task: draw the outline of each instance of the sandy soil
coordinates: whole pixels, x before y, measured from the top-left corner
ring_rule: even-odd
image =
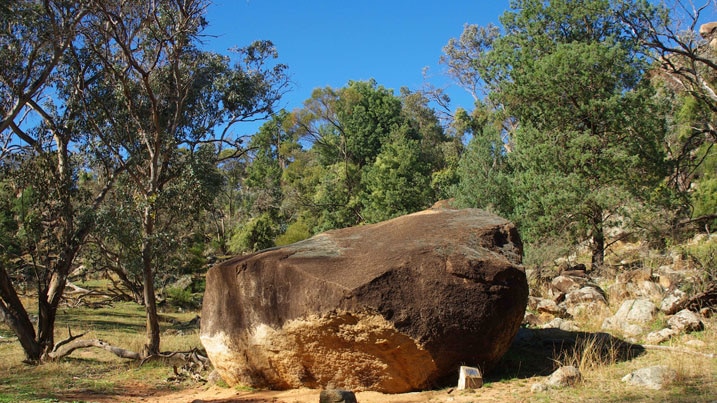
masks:
[[[137,385],[137,388],[129,388],[123,391],[116,391],[116,394],[74,394],[70,396],[64,396],[65,399],[102,403],[117,403],[121,402],[136,403],[140,402],[197,403],[315,403],[319,401],[320,390],[304,389],[299,389],[284,391],[238,391],[234,389],[214,386],[172,392],[153,390]],[[524,401],[519,396],[529,394],[529,382],[519,386],[514,383],[494,383],[488,387],[475,390],[463,390],[447,389],[431,391],[388,395],[376,392],[360,392],[356,394],[359,403],[395,403],[448,402],[460,403],[477,402],[511,402]]]

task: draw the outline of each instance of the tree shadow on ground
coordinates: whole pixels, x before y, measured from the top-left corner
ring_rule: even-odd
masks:
[[[485,376],[486,381],[498,381],[510,379],[520,379],[548,375],[562,365],[575,365],[583,360],[590,360],[608,364],[630,360],[643,354],[645,350],[641,345],[630,343],[603,332],[591,333],[592,332],[566,331],[554,328],[544,329],[538,329],[521,327],[509,349],[495,368]]]

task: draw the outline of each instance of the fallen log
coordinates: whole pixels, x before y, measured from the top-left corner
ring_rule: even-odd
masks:
[[[100,348],[110,352],[119,357],[128,359],[139,360],[143,357],[141,354],[136,352],[111,345],[99,339],[84,339],[80,340],[74,340],[64,344],[52,352],[48,353],[48,358],[55,360],[69,355],[77,349],[93,347]]]

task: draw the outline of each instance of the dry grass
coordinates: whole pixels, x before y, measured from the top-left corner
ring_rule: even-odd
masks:
[[[63,396],[85,393],[99,394],[130,393],[135,389],[170,390],[197,385],[192,382],[178,383],[166,381],[173,375],[172,363],[160,361],[149,362],[141,366],[136,362],[126,360],[100,349],[87,349],[75,351],[71,356],[57,362],[52,362],[37,366],[23,364],[24,355],[20,346],[4,324],[0,324],[0,358],[0,375],[0,403],[11,402],[57,402],[66,401]],[[58,322],[55,336],[58,341],[67,337],[67,326],[71,328],[73,334],[87,332],[83,338],[98,338],[116,346],[140,352],[145,341],[144,332],[144,308],[132,303],[119,303],[111,307],[96,309],[83,308],[61,309],[58,313]],[[182,329],[175,323],[191,321],[197,312],[162,314],[162,351],[185,351],[200,346],[198,329]]]
[[[598,332],[576,340],[575,348],[561,351],[555,360],[557,365],[573,365],[579,369],[583,377],[581,382],[573,388],[555,389],[541,393],[525,396],[526,401],[565,402],[581,401],[594,402],[656,402],[704,402],[717,400],[717,359],[678,352],[646,350],[636,357],[625,359],[623,347],[616,339],[602,337]],[[621,380],[624,376],[639,369],[656,365],[668,366],[677,372],[677,379],[662,390],[652,390],[626,384]],[[698,332],[679,336],[663,345],[705,353],[717,353],[717,318],[705,319],[705,330]],[[705,344],[696,347],[687,343],[691,340],[698,340]],[[581,326],[587,327],[584,322]]]

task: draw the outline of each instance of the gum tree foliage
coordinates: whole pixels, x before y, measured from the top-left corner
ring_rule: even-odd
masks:
[[[181,164],[183,171],[163,189],[163,197],[157,199],[155,233],[156,251],[154,257],[156,268],[155,283],[163,287],[180,276],[194,273],[203,268],[206,262],[202,253],[207,242],[205,212],[209,211],[223,184],[221,175],[216,168],[214,147],[202,146],[192,154],[184,150],[177,157],[175,164]],[[115,191],[108,196],[105,204],[97,210],[96,226],[82,255],[83,261],[90,270],[108,272],[113,283],[111,291],[123,298],[145,306],[143,290],[141,235],[142,222],[137,212],[141,206],[141,201],[134,190],[134,184],[128,175],[121,175],[115,185]]]
[[[552,1],[523,0],[511,2],[511,9],[501,16],[502,29],[499,37],[494,28],[482,30],[467,26],[464,35],[477,37],[473,42],[461,36],[461,47],[477,44],[476,61],[465,74],[482,74],[473,81],[482,82],[488,93],[488,101],[503,122],[509,121],[514,129],[505,143],[510,147],[507,157],[511,169],[509,183],[514,220],[519,224],[528,242],[536,242],[556,234],[569,234],[575,244],[590,240],[593,268],[602,264],[606,246],[605,228],[628,218],[635,205],[648,202],[651,192],[665,175],[665,163],[661,143],[666,132],[661,110],[653,101],[653,90],[643,78],[648,66],[638,54],[635,41],[623,34],[623,26],[606,0]],[[483,158],[496,159],[494,133],[492,141],[481,140]],[[479,163],[489,167],[490,160]]]
[[[300,161],[302,168],[310,173],[295,186],[301,189],[295,192],[303,208],[313,211],[318,218],[314,231],[345,227],[367,222],[376,222],[428,207],[435,201],[441,181],[433,181],[433,174],[447,168],[445,144],[452,144],[441,128],[435,115],[427,106],[427,101],[424,97],[404,91],[400,97],[371,80],[367,82],[349,82],[348,86],[338,90],[329,88],[317,90],[295,115],[296,131],[304,142],[311,145],[309,161]]]
[[[252,136],[248,149],[248,160],[241,188],[242,193],[244,218],[235,226],[230,248],[234,252],[263,249],[274,246],[274,239],[285,230],[286,223],[290,218],[285,216],[291,211],[283,207],[284,193],[282,186],[282,176],[292,159],[292,153],[299,148],[297,137],[291,130],[291,115],[283,109],[269,121],[261,126],[258,132]]]
[[[28,361],[37,362],[48,357],[55,346],[54,327],[57,310],[74,261],[93,226],[93,211],[102,201],[112,183],[115,171],[104,166],[95,167],[97,175],[91,188],[81,182],[84,153],[93,147],[78,147],[84,138],[77,124],[85,82],[81,69],[69,67],[68,57],[78,32],[89,12],[86,2],[46,1],[5,1],[0,10],[0,101],[2,150],[0,170],[3,193],[12,201],[4,206],[4,237],[0,270],[0,311],[4,320],[18,337]],[[37,293],[37,331],[17,293],[25,283],[33,284]]]
[[[382,146],[392,131],[397,129],[401,123],[401,102],[387,89],[379,85],[374,81],[367,82],[350,82],[348,86],[339,90],[328,88],[314,90],[311,98],[305,102],[304,108],[298,111],[295,119],[299,134],[304,142],[310,143],[322,170],[314,173],[319,175],[318,182],[307,198],[319,218],[319,230],[351,226],[363,222],[361,192],[361,173],[363,168],[373,163]]]
[[[363,82],[349,82],[346,87],[317,89],[302,108],[266,124],[252,141],[251,159],[246,168],[244,192],[255,200],[247,214],[252,218],[237,233],[236,251],[244,251],[297,241],[324,230],[380,221],[427,208],[439,198],[448,195],[456,180],[455,171],[458,159],[458,142],[446,135],[435,113],[428,105],[428,99],[421,94],[402,90],[398,95],[370,80]]]

